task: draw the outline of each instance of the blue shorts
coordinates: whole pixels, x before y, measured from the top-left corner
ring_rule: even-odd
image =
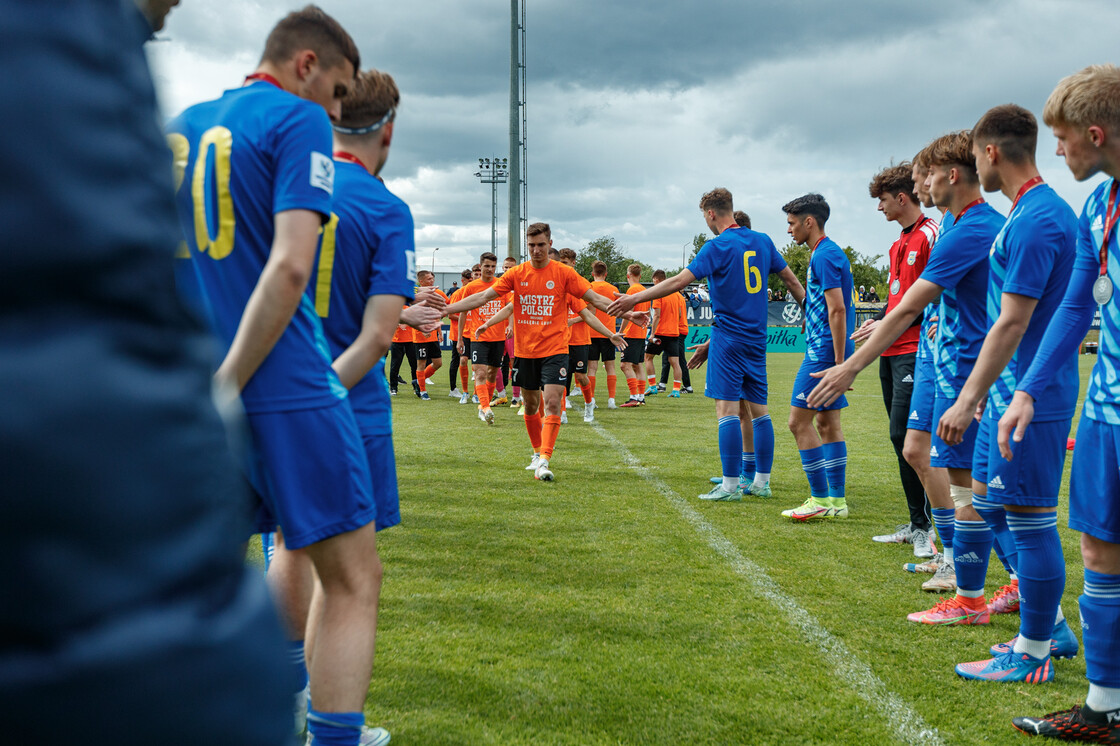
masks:
[[[247,414],[251,437],[248,473],[250,482],[262,500],[255,530],[262,533],[282,527],[287,548],[297,549],[333,536],[357,529],[375,520],[376,510],[371,493],[371,476],[366,454],[348,399],[327,407],[293,411]]]
[[[960,469],[973,469],[974,448],[977,438],[979,426],[975,420],[971,420],[961,443],[955,446],[949,446],[937,436],[936,426],[943,414],[954,404],[955,400],[939,397],[934,398],[931,434],[930,466]]]
[[[1011,444],[1013,459],[1007,462],[1000,454],[997,439],[998,421],[985,414],[976,439],[972,475],[973,479],[987,485],[987,499],[998,504],[1043,507],[1057,507],[1059,493],[1071,420],[1036,422],[1030,425],[1022,442]]]
[[[1078,427],[1071,471],[1069,527],[1107,542],[1120,543],[1120,427],[1088,418],[1083,413]]]
[[[705,396],[716,400],[733,401],[745,400],[753,403],[767,404],[767,385],[765,345],[754,348],[746,342],[735,339],[715,328],[710,338],[705,386]]]
[[[932,358],[928,357],[916,362],[910,408],[910,412],[907,422],[907,429],[929,433],[932,432],[932,416],[936,384],[936,373]]]
[[[791,406],[804,409],[815,409],[822,411],[841,409],[848,406],[846,396],[842,394],[837,400],[827,407],[815,408],[809,406],[807,402],[808,395],[816,386],[820,379],[810,377],[810,373],[824,371],[835,366],[835,362],[827,361],[811,361],[807,355],[801,364],[794,383],[790,402]]]
[[[372,495],[376,508],[376,531],[398,525],[401,521],[399,506],[399,497],[393,443],[391,434],[363,432],[362,437],[371,476]]]

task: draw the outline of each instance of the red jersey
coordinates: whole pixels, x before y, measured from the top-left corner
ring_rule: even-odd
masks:
[[[529,261],[507,270],[491,288],[500,295],[513,294],[513,314],[515,333],[515,356],[521,358],[541,358],[567,353],[567,324],[569,305],[567,296],[581,298],[590,288],[590,284],[573,269],[556,261],[550,261],[543,269],[535,269]]]
[[[936,242],[939,224],[923,214],[914,225],[904,231],[890,248],[890,266],[888,280],[888,299],[886,309],[887,314],[896,307],[905,293],[920,276],[928,261],[932,245]],[[882,355],[889,356],[916,353],[921,330],[918,324],[907,329],[898,338]]]

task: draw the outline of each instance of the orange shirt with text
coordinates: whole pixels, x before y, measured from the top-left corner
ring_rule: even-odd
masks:
[[[437,341],[439,340],[441,329],[438,328],[427,335],[417,329],[413,329],[413,337],[412,341],[416,343],[425,343]],[[441,290],[437,288],[435,292],[447,302],[447,295]]]
[[[504,321],[487,329],[479,336],[474,335],[477,329],[502,309],[510,300],[510,296],[506,294],[487,302],[480,307],[467,312],[465,335],[471,336],[472,340],[482,342],[496,342],[505,340],[508,321]],[[488,283],[481,279],[475,280],[462,287],[463,299],[491,288],[498,282],[497,277]]]
[[[541,358],[567,353],[567,323],[569,308],[567,296],[581,298],[590,288],[590,283],[571,268],[556,261],[550,261],[544,268],[534,269],[529,261],[507,270],[492,287],[500,295],[512,293],[515,347],[515,356],[521,358]]]

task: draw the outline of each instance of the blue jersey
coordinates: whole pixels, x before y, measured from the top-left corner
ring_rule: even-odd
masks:
[[[933,319],[938,317],[940,300],[938,299],[926,305],[924,310],[917,354],[917,360],[922,361],[935,359],[935,341],[930,339],[929,331],[933,323]],[[934,242],[931,246],[931,257],[936,248],[936,240],[952,226],[954,218],[951,213],[945,212],[935,235]]]
[[[943,230],[921,278],[943,288],[940,304],[935,363],[937,372],[937,395],[944,398],[955,399],[974,366],[987,331],[987,311],[986,307],[989,251],[1005,219],[986,202],[969,209],[955,221],[951,230]]]
[[[806,355],[812,361],[835,362],[832,334],[829,326],[825,290],[839,288],[846,307],[845,359],[854,352],[854,342],[849,338],[855,327],[854,304],[848,301],[852,297],[853,281],[850,261],[842,249],[831,239],[823,237],[811,254],[806,285]]]
[[[229,349],[248,301],[272,249],[275,214],[295,208],[330,214],[334,167],[331,157],[331,128],[324,109],[263,81],[225,92],[221,98],[191,107],[170,124],[168,139],[177,160],[183,167],[183,178],[177,192],[177,207],[192,261],[179,263],[181,271],[193,269],[223,356]],[[330,368],[331,357],[311,300],[306,294],[285,332],[242,391],[242,401],[248,413],[304,409],[331,405],[347,395]]]
[[[729,335],[751,344],[765,345],[768,313],[766,292],[768,275],[782,271],[787,265],[768,236],[745,228],[727,230],[705,243],[687,268],[697,279],[708,277],[714,317],[713,325]]]
[[[323,231],[315,272],[308,286],[313,290],[315,308],[322,321],[332,358],[337,358],[359,335],[368,298],[375,295],[396,295],[412,301],[416,284],[414,232],[412,216],[406,204],[390,192],[383,183],[358,164],[336,160],[334,213]],[[351,405],[362,433],[390,432],[390,396],[382,360],[350,390]]]
[[[1072,209],[1046,183],[1032,188],[1018,201],[996,238],[990,253],[988,303],[989,327],[999,318],[1003,293],[1010,293],[1038,299],[1027,329],[1012,358],[989,391],[988,416],[997,419],[1006,411],[1020,378],[1030,367],[1049,323],[1060,303],[1071,274],[1075,255],[1077,218]],[[1079,378],[1076,357],[1072,355],[1063,360],[1035,404],[1035,422],[1067,419],[1073,416],[1079,387]]]

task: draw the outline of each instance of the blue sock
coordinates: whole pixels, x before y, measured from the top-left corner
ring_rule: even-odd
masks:
[[[722,466],[722,476],[736,478],[740,471],[742,456],[742,435],[739,419],[737,415],[721,417],[718,421],[718,435],[719,449]]]
[[[847,458],[846,441],[822,444],[822,454],[825,461],[825,469],[828,485],[828,494],[830,498],[845,499],[846,466]]]
[[[1054,621],[1065,585],[1065,564],[1057,528],[1057,512],[1027,513],[1007,511],[1006,521],[1017,548],[1017,565],[1020,594],[1020,634],[1030,640],[1049,640],[1053,631]]]
[[[951,550],[953,546],[955,515],[955,510],[951,508],[932,508],[932,514],[933,520],[942,543],[944,550]]]
[[[954,562],[959,590],[983,594],[984,584],[990,555],[994,540],[992,532],[984,521],[964,521],[958,518],[955,522],[953,543],[954,553]],[[1054,622],[1051,617],[1051,629]]]
[[[757,464],[756,470],[765,474],[772,473],[775,445],[775,437],[773,425],[769,415],[764,415],[752,420],[754,443]]]
[[[308,714],[308,728],[313,737],[313,743],[317,746],[358,746],[361,735],[361,728],[365,722],[364,712],[332,713],[322,713],[309,707]]]
[[[822,447],[799,451],[804,470],[808,480],[812,497],[824,498],[829,496],[828,480],[825,471],[825,465]]]
[[[304,640],[288,640],[288,649],[290,662],[297,672],[298,680],[298,686],[293,690],[296,692],[302,691],[308,683],[309,677],[305,661]]]
[[[1015,576],[1018,561],[1016,541],[1012,536],[1008,524],[1007,515],[1003,505],[973,494],[973,507],[984,520],[992,531],[994,536],[994,548],[999,559],[1010,575]]]
[[[1116,640],[1120,638],[1120,576],[1095,572],[1086,568],[1084,572],[1084,590],[1079,599],[1080,605],[1086,664],[1086,676],[1093,685],[1120,689],[1120,658],[1115,653]]]
[[[275,532],[267,532],[260,535],[262,548],[262,553],[264,561],[264,570],[266,574],[272,562],[275,549]]]
[[[756,469],[756,461],[754,452],[747,453],[745,451],[742,455],[742,460],[740,473],[740,477],[747,481],[753,481]]]

